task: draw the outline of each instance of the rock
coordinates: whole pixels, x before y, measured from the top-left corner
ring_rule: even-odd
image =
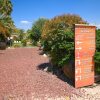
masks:
[[[47,55],[45,54],[43,54],[43,57],[47,57]]]
[[[48,71],[48,67],[47,66],[44,70],[46,73]]]

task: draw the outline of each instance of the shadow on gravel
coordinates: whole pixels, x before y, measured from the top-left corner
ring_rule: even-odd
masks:
[[[0,52],[0,54],[5,54],[2,52]]]
[[[51,65],[48,61],[48,63],[43,63],[37,66],[37,70],[43,70],[43,71],[52,73],[52,74],[57,76],[57,78],[58,78],[72,86],[74,86],[74,81],[70,79],[66,76],[64,74],[62,70],[60,69],[55,69],[52,65],[52,63]]]
[[[5,54],[3,53],[5,52],[0,50],[0,54]]]
[[[46,53],[42,50],[38,49],[39,53],[39,55],[42,55]]]
[[[53,70],[51,69],[53,69],[51,64],[49,63],[43,63],[38,66],[37,67],[38,70],[42,70],[46,72],[49,72],[53,73]]]
[[[95,83],[100,84],[100,75],[96,75],[95,78]]]

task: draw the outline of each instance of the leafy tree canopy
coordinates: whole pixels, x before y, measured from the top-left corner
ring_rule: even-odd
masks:
[[[48,19],[43,18],[39,18],[36,22],[34,22],[30,33],[29,31],[30,34],[30,37],[32,41],[37,43],[37,40],[38,42],[41,37],[42,31],[44,25],[47,20]]]
[[[5,16],[11,15],[12,9],[12,5],[11,0],[0,0],[0,14],[2,17]]]
[[[42,37],[44,37],[50,32],[48,31],[55,30],[57,27],[58,29],[58,25],[61,29],[61,26],[63,30],[68,30],[72,28],[73,28],[73,24],[87,24],[87,22],[82,19],[79,15],[71,14],[67,14],[65,15],[57,16],[52,19],[47,21],[43,29]]]
[[[58,16],[52,19],[47,21],[44,26],[43,29],[42,35],[42,39],[44,42],[44,48],[43,50],[47,53],[48,53],[50,57],[53,64],[57,66],[61,66],[61,67],[63,66],[70,61],[74,59],[74,39],[73,24],[86,24],[87,22],[83,20],[80,16],[76,15],[67,14],[67,15]]]
[[[11,1],[12,0],[0,0],[0,30],[1,28],[0,33],[1,33],[5,35],[6,36],[11,34],[9,33],[13,32],[11,31],[14,30],[15,26],[14,27],[14,23],[11,17],[12,7],[13,7]]]

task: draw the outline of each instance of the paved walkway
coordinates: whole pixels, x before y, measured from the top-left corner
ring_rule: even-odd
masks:
[[[82,96],[81,92],[83,93],[81,89],[75,89],[68,84],[68,83],[61,80],[56,76],[42,70],[38,70],[38,66],[45,64],[43,63],[48,63],[48,59],[47,57],[43,57],[43,55],[39,55],[39,51],[40,52],[37,47],[35,48],[22,48],[12,49],[8,49],[4,51],[0,51],[0,100],[85,100]],[[77,99],[77,98],[81,98],[82,99]],[[69,99],[70,98],[72,99]]]

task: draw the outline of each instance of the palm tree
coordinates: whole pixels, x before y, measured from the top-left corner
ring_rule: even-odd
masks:
[[[0,33],[4,34],[5,36],[9,35],[10,32],[11,34],[12,28],[14,28],[14,22],[12,20],[11,16],[12,8],[12,4],[10,0],[0,0]]]
[[[12,4],[10,0],[0,0],[0,10],[1,16],[3,13],[3,16],[7,16],[11,14],[12,10]]]

